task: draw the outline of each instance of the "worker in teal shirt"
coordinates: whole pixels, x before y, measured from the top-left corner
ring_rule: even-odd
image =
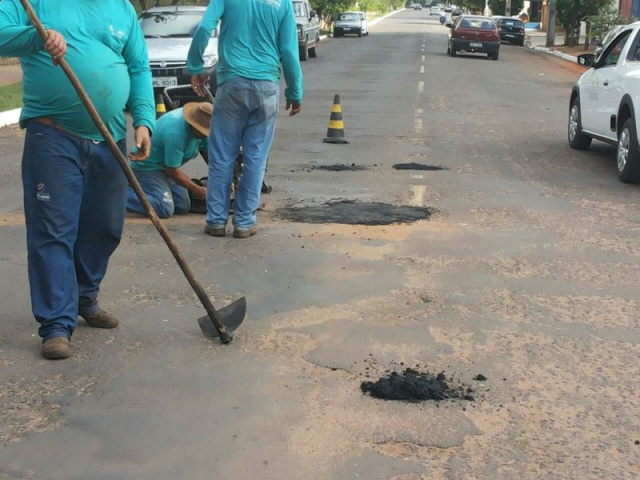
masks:
[[[45,358],[67,358],[70,354],[70,340],[80,314],[91,327],[112,328],[118,325],[118,319],[98,307],[98,294],[110,257],[119,243],[123,230],[127,183],[118,163],[85,110],[72,86],[56,63],[64,56],[81,81],[107,127],[125,154],[126,128],[124,110],[127,105],[134,120],[136,150],[129,155],[134,161],[148,158],[151,144],[150,137],[155,124],[154,102],[147,51],[135,11],[127,0],[32,0],[33,8],[47,29],[47,41],[43,42],[18,0],[2,0],[0,4],[0,56],[19,57],[23,72],[24,103],[20,123],[26,130],[22,169],[27,239],[29,281],[33,314],[40,324],[39,333],[43,340],[42,353]]]
[[[207,188],[207,209],[205,233],[214,236],[225,236],[229,210],[231,186],[235,161],[241,146],[243,150],[243,170],[234,205],[234,237],[246,238],[256,233],[256,217],[267,158],[273,139],[279,107],[279,82],[281,64],[287,86],[285,93],[287,110],[291,108],[290,116],[302,112],[303,81],[299,58],[296,22],[291,0],[212,0],[194,36],[188,57],[188,67],[192,74],[192,86],[198,95],[204,96],[207,78],[203,74],[203,54],[213,31],[221,20],[219,43],[219,61],[217,71],[218,87],[211,127],[209,146],[209,172]]]
[[[213,104],[204,103],[188,103],[183,107],[167,113],[158,120],[152,143],[150,158],[143,162],[132,162],[131,167],[159,218],[167,218],[175,214],[187,213],[191,206],[190,192],[195,198],[205,199],[207,189],[191,180],[180,168],[201,153],[207,160],[208,140]],[[144,208],[133,189],[129,187],[127,197],[127,210],[134,213],[145,214]]]

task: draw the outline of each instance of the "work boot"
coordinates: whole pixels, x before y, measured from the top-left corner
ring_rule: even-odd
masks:
[[[214,227],[210,226],[207,224],[204,229],[204,233],[211,236],[218,237],[225,237],[226,235],[226,226],[218,226]]]
[[[100,309],[94,314],[80,314],[81,317],[84,318],[87,323],[90,327],[97,328],[107,329],[116,328],[119,324],[119,320],[113,316],[104,311]]]
[[[257,234],[257,228],[254,224],[250,229],[241,229],[237,227],[234,227],[234,232],[233,234],[234,238],[246,239]]]
[[[69,339],[65,337],[54,337],[47,340],[42,344],[41,351],[43,357],[47,359],[64,359],[69,357],[71,353],[70,344]]]

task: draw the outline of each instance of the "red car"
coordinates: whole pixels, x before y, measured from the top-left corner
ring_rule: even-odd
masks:
[[[494,60],[498,60],[499,56],[500,42],[500,34],[494,21],[490,17],[462,15],[453,22],[446,25],[450,27],[448,39],[448,54],[454,57],[456,53],[461,51],[473,53],[487,53],[489,57]]]

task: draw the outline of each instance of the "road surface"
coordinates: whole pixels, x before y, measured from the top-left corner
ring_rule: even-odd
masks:
[[[73,358],[56,363],[41,359],[29,302],[19,166],[23,133],[16,129],[0,130],[0,368],[0,479],[69,480],[212,480],[625,479],[638,478],[640,427],[640,313],[638,304],[640,207],[637,188],[616,181],[613,148],[595,144],[589,153],[569,150],[565,135],[569,90],[581,71],[564,61],[504,45],[498,62],[482,58],[446,56],[446,30],[424,11],[403,11],[372,28],[370,37],[330,39],[319,46],[319,57],[304,63],[306,94],[303,114],[293,119],[281,116],[267,176],[274,189],[259,216],[259,235],[243,241],[204,236],[202,216],[175,217],[166,222],[218,306],[246,294],[250,315],[230,346],[203,337],[195,320],[204,313],[151,225],[132,215],[103,287],[102,306],[123,320],[116,331],[91,330],[81,323],[73,338]],[[403,367],[402,363],[453,376],[476,389],[476,401],[409,404],[377,400],[360,394],[361,381]],[[339,199],[438,209],[429,220],[382,226],[301,223],[282,220],[281,209],[318,206]],[[335,93],[341,94],[348,146],[322,144]],[[395,171],[391,166],[408,161],[447,168],[439,171]],[[364,166],[366,170],[334,172],[312,168],[336,164]],[[192,175],[205,175],[204,165],[194,160],[188,168]],[[481,372],[487,382],[471,380]]]

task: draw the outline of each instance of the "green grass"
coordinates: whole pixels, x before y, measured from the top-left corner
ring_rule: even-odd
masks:
[[[1,112],[18,108],[22,107],[22,84],[13,84],[15,85],[3,86],[0,87],[0,112]]]

